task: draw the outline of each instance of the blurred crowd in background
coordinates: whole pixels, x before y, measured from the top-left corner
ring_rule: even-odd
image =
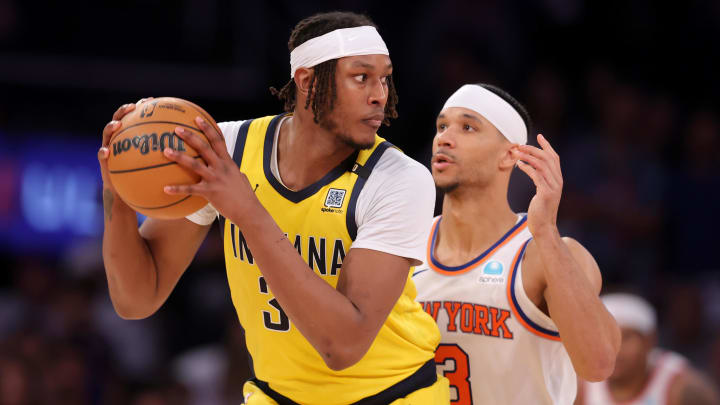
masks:
[[[102,128],[119,105],[147,96],[175,95],[201,104],[218,122],[280,113],[282,106],[266,88],[283,86],[289,75],[287,40],[294,23],[316,12],[340,9],[366,13],[378,24],[391,52],[400,99],[400,118],[379,132],[420,162],[428,165],[435,118],[447,96],[464,83],[484,82],[502,86],[527,106],[537,131],[545,135],[560,154],[565,184],[559,216],[560,232],[580,240],[601,265],[605,291],[631,291],[646,297],[659,311],[660,346],[678,351],[720,384],[720,265],[715,255],[720,225],[719,112],[720,1],[692,0],[686,2],[547,0],[422,1],[401,6],[375,0],[322,2],[204,0],[73,3],[0,0],[0,335],[0,404],[123,404],[140,405],[241,403],[242,384],[249,374],[243,336],[229,296],[218,229],[214,229],[166,304],[148,320],[121,320],[109,301],[101,253],[101,186],[95,158]],[[535,189],[523,173],[515,171],[509,198],[515,210],[524,211]]]

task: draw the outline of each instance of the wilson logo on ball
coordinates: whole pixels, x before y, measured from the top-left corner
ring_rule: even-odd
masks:
[[[109,178],[119,197],[134,210],[147,216],[162,219],[175,219],[182,218],[202,208],[208,203],[203,197],[196,195],[185,195],[169,194],[164,191],[165,186],[172,185],[195,184],[202,180],[198,174],[167,158],[162,152],[166,148],[171,148],[193,159],[203,160],[196,150],[177,136],[174,131],[179,126],[192,130],[198,141],[208,143],[206,136],[197,126],[195,120],[199,115],[219,133],[222,132],[210,115],[200,107],[186,100],[172,97],[161,97],[139,103],[136,110],[121,117],[122,128],[113,135],[109,143],[113,148],[107,161]]]
[[[127,138],[117,141],[112,144],[113,156],[116,156],[133,148],[138,150],[142,155],[146,155],[150,150],[154,151],[163,150],[167,147],[182,152],[186,151],[183,140],[173,133],[169,132],[164,132],[159,138],[156,133],[139,135],[131,138]]]
[[[158,102],[157,101],[155,102],[149,103],[145,105],[140,114],[140,118],[146,118],[152,116],[154,112],[156,106]]]

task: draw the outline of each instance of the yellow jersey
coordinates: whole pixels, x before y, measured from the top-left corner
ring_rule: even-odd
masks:
[[[411,376],[432,357],[441,337],[433,319],[415,302],[416,290],[408,268],[408,279],[404,290],[365,356],[355,365],[340,371],[334,371],[327,367],[321,357],[288,318],[275,298],[255,262],[241,230],[226,218],[220,217],[228,278],[233,303],[243,328],[255,378],[267,383],[270,388],[295,402],[332,405],[349,404],[378,393]],[[258,198],[311,269],[334,288],[342,268],[342,263],[356,235],[355,206],[358,196],[374,165],[391,144],[376,135],[372,148],[356,152],[317,182],[300,191],[286,189],[271,172],[270,163],[276,130],[284,114],[245,121],[240,127],[232,158],[248,178]]]

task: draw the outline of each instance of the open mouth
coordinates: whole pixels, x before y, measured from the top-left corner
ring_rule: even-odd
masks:
[[[431,162],[433,168],[440,170],[447,168],[449,165],[454,164],[453,159],[446,155],[441,153],[436,153],[432,158]]]

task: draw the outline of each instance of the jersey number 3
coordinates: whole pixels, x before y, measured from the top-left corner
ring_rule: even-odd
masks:
[[[268,311],[262,311],[264,323],[266,328],[276,331],[289,331],[290,327],[289,319],[281,307],[277,299],[273,298],[267,302],[268,304],[276,309],[279,314],[279,318],[278,322],[273,322],[273,315]],[[261,275],[259,278],[259,288],[261,293],[265,294],[269,294],[267,283]]]
[[[443,374],[449,381],[451,389],[454,388],[457,393],[456,399],[450,401],[452,405],[472,405],[472,397],[469,377],[470,379],[469,359],[467,354],[456,344],[440,344],[435,355],[435,363],[439,366],[444,366]]]

